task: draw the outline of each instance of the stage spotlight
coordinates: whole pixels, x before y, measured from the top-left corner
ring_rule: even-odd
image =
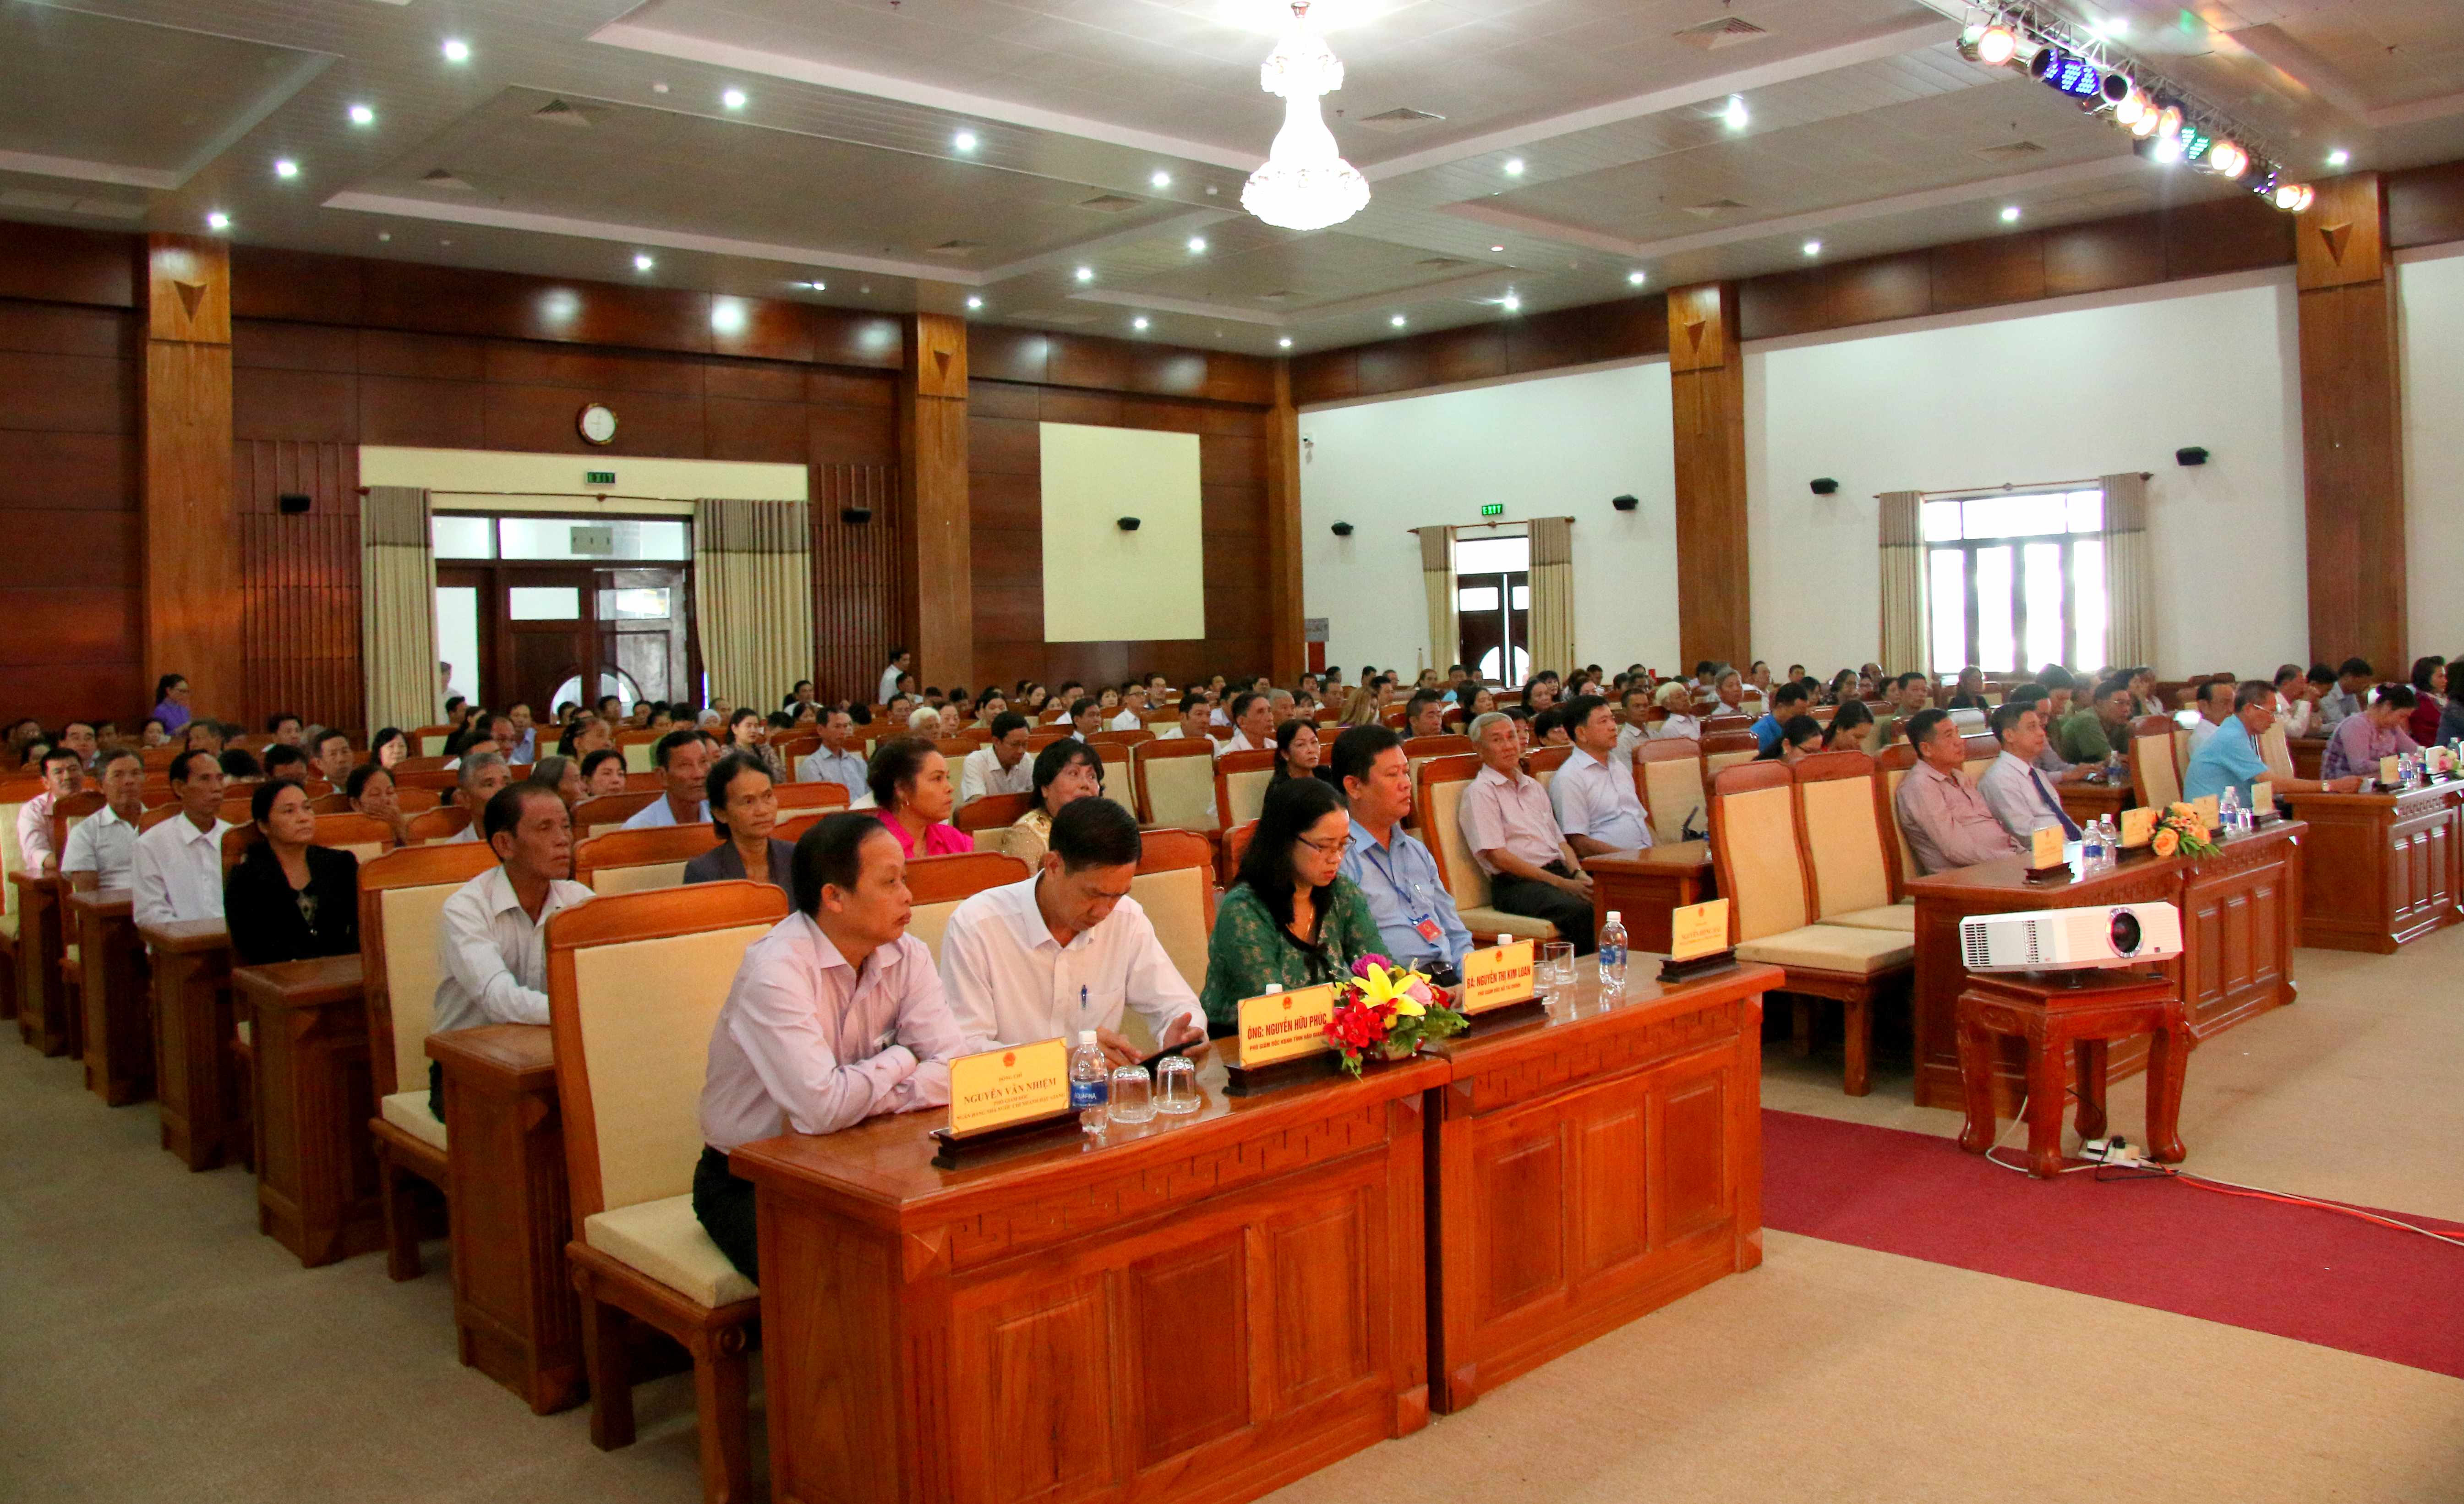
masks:
[[[2096,65],[2086,59],[2048,47],[2038,52],[2029,66],[2032,77],[2091,108],[2101,107],[2104,75]]]
[[[2315,191],[2309,185],[2298,183],[2278,184],[2273,192],[2272,201],[2277,209],[2290,212],[2300,212],[2309,209],[2315,200]]]
[[[2011,62],[2016,55],[2018,44],[2016,33],[2005,23],[1995,23],[1971,27],[1963,35],[1959,45],[1960,52],[1968,60],[1989,66],[2002,66]]]
[[[2138,96],[2140,106],[2133,119],[2125,123],[2133,138],[2145,141],[2157,133],[2161,124],[2161,113],[2152,100],[2143,94]]]
[[[2248,151],[2231,139],[2216,140],[2207,153],[2207,162],[2211,169],[2230,179],[2238,178],[2248,169],[2250,163]]]
[[[2149,113],[2149,102],[2145,93],[2131,87],[2114,107],[2114,122],[2124,127],[2133,127]]]

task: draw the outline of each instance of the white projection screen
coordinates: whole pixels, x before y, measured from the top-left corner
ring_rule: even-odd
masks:
[[[1046,642],[1195,639],[1205,635],[1199,442],[1196,434],[1043,422],[1040,426],[1045,633]],[[1124,531],[1117,524],[1124,516],[1139,519],[1137,531]]]

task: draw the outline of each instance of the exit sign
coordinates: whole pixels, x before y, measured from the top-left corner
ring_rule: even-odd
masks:
[[[585,473],[585,483],[593,485],[613,485],[616,481],[616,476],[614,472],[590,471]]]
[[[1506,507],[1501,503],[1487,503],[1481,506],[1480,515],[1485,518],[1503,516]]]

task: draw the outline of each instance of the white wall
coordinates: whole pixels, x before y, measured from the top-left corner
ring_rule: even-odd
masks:
[[[1503,502],[1508,520],[1553,514],[1573,516],[1576,651],[1615,671],[1635,660],[1669,665],[1677,655],[1670,390],[1664,360],[1470,389],[1304,411],[1302,496],[1305,614],[1329,619],[1328,661],[1354,672],[1363,661],[1410,669],[1432,660],[1415,526],[1479,523],[1482,503]],[[1609,502],[1622,493],[1639,498],[1636,512],[1617,513]],[[1338,519],[1354,524],[1353,536],[1337,540],[1329,529]],[[1440,669],[1454,658],[1455,644],[1435,651]]]
[[[2454,655],[2464,648],[2464,246],[2450,245],[2433,257],[2408,259],[2398,270],[2406,400],[2407,520],[2409,642],[2414,655]],[[2409,669],[2408,665],[2379,665],[2383,676],[2392,676]]]
[[[2302,469],[2294,296],[2290,269],[2115,296],[1941,319],[1747,347],[1747,400],[1754,654],[1773,662],[1803,661],[1817,674],[1879,654],[1877,493],[2061,480],[2130,470],[2150,471],[2150,525],[2158,566],[2156,662],[2167,673],[2272,670],[2279,661],[2307,660]],[[2172,452],[2194,445],[2211,452],[2205,468],[2179,468]],[[1836,496],[1813,497],[1808,482],[1821,476],[1840,481]]]

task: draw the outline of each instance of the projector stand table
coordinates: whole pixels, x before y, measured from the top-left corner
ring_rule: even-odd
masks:
[[[2017,1036],[2026,1042],[2030,1174],[2051,1180],[2061,1170],[2061,1121],[2072,1050],[2076,1047],[2079,1097],[2078,1128],[2083,1139],[2104,1136],[2107,1042],[2149,1033],[2147,1132],[2152,1159],[2170,1163],[2186,1157],[2176,1127],[2191,1040],[2177,983],[2165,977],[2103,974],[2081,978],[2031,974],[1971,976],[1957,1001],[1957,1031],[1967,1112],[1960,1146],[1970,1153],[1987,1153],[1995,1138],[1992,1073],[1994,1033]]]

